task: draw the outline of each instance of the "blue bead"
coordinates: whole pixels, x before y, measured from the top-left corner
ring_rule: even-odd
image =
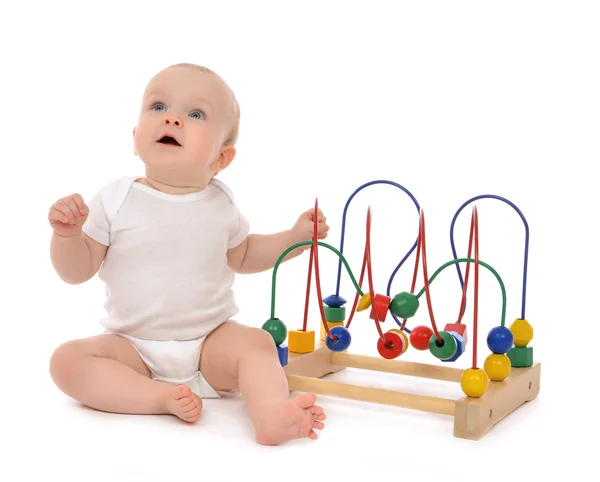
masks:
[[[332,351],[339,352],[346,350],[350,345],[351,341],[351,337],[350,333],[348,329],[342,326],[334,326],[330,331],[333,336],[338,339],[334,341],[328,334],[326,340],[326,344],[328,348]]]
[[[508,352],[511,348],[513,346],[514,338],[512,331],[506,327],[497,326],[491,329],[488,335],[487,340],[487,344],[490,350],[491,351],[496,354],[504,354]]]
[[[327,306],[337,308],[343,306],[346,302],[346,300],[342,297],[338,295],[330,295],[323,299],[323,301]]]
[[[464,339],[459,333],[452,331],[447,332],[450,333],[455,339],[457,343],[457,349],[455,353],[451,358],[447,359],[443,359],[440,361],[445,362],[454,362],[464,353],[465,347]]]
[[[281,366],[286,366],[288,363],[288,348],[285,344],[281,344],[277,346],[277,347],[279,359]]]

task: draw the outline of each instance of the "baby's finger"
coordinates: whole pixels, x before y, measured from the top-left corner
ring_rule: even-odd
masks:
[[[70,212],[72,216],[70,216],[73,220],[80,216],[78,207],[77,206],[74,200],[71,196],[62,199],[62,203],[64,203],[64,204]]]
[[[70,222],[74,222],[76,217],[78,216],[78,211],[75,207],[70,207],[67,201],[69,199],[61,199],[53,206],[69,219]]]
[[[81,195],[76,193],[71,196],[71,197],[75,203],[76,206],[79,211],[80,215],[84,215],[87,214],[87,207]]]
[[[52,207],[49,212],[48,218],[50,222],[55,221],[66,223],[70,222],[69,221],[69,218],[63,213],[54,207]]]

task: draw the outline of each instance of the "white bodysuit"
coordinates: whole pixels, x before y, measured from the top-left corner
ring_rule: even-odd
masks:
[[[107,316],[100,322],[107,332],[121,335],[131,342],[152,372],[153,378],[170,382],[186,384],[201,397],[219,397],[218,393],[206,383],[198,369],[202,345],[208,334],[238,313],[233,291],[234,274],[227,264],[227,250],[240,244],[249,233],[249,224],[237,208],[232,193],[223,182],[213,179],[206,188],[199,192],[181,195],[167,194],[135,181],[137,177],[123,177],[107,184],[87,203],[90,211],[82,230],[93,239],[109,247],[104,261],[98,273],[100,279],[105,283]]]

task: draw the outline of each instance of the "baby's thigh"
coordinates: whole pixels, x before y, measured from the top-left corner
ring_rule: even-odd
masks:
[[[202,349],[199,369],[207,382],[219,391],[224,391],[238,388],[238,368],[241,359],[246,356],[252,356],[255,351],[274,351],[273,339],[270,334],[261,329],[247,326],[233,322],[226,322],[214,330],[207,338]]]
[[[150,377],[151,372],[142,360],[137,351],[129,341],[120,336],[112,334],[102,334],[96,336],[68,341],[57,348],[52,356],[51,363],[51,367],[59,368],[67,364],[76,363],[85,357],[95,357],[109,359],[125,364],[142,375]]]

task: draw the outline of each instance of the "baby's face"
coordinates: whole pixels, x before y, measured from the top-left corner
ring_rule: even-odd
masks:
[[[217,76],[187,67],[174,67],[159,73],[150,81],[144,94],[142,107],[134,134],[135,151],[154,175],[164,175],[168,178],[173,178],[174,173],[179,173],[176,177],[190,180],[197,184],[206,185],[213,174],[211,167],[219,159],[224,147],[223,143],[227,136],[231,125],[229,92]]]

